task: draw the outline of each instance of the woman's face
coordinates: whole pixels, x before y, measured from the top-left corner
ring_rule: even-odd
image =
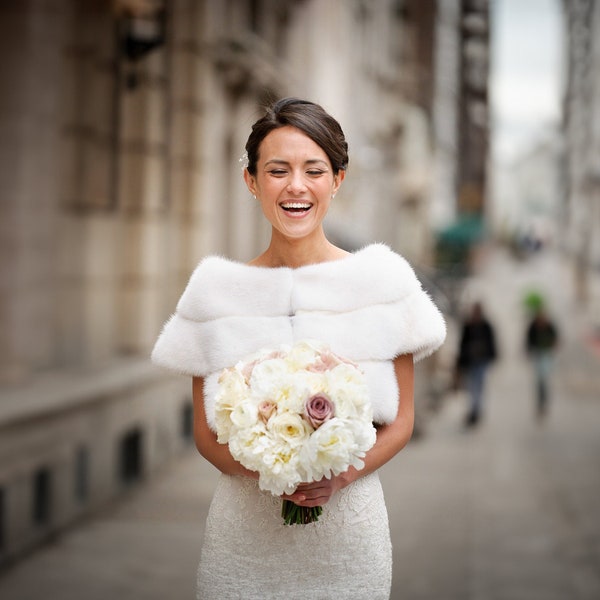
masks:
[[[329,158],[322,148],[300,130],[291,126],[284,126],[270,132],[262,141],[259,148],[256,175],[253,176],[245,169],[244,177],[249,190],[260,201],[263,212],[275,230],[287,238],[300,239],[320,230],[332,198],[343,180],[345,172],[341,171],[334,175]]]

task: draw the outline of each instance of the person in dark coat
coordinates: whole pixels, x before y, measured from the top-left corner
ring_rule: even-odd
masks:
[[[466,419],[466,426],[473,426],[478,423],[482,415],[484,387],[488,367],[497,357],[497,352],[494,328],[484,314],[481,303],[475,302],[472,307],[469,316],[462,327],[457,363],[458,371],[466,384],[469,395],[469,409]]]
[[[531,359],[534,367],[536,384],[536,410],[539,418],[544,417],[547,411],[549,392],[549,379],[552,369],[554,352],[558,344],[559,338],[558,331],[555,325],[549,318],[544,308],[540,307],[535,313],[527,328],[525,342],[527,352]]]

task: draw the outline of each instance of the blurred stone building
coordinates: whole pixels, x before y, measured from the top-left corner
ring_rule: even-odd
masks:
[[[190,442],[192,422],[190,382],[155,369],[147,360],[154,341],[200,257],[216,252],[244,261],[259,253],[270,233],[242,181],[240,159],[251,125],[267,102],[285,94],[317,100],[340,120],[350,143],[350,170],[327,223],[333,239],[351,249],[375,240],[386,242],[420,266],[431,260],[433,205],[438,207],[437,222],[453,218],[465,182],[481,182],[480,162],[485,161],[486,143],[467,153],[473,163],[468,170],[460,158],[469,143],[461,138],[471,120],[476,132],[485,132],[482,51],[464,43],[470,31],[484,39],[486,1],[380,0],[26,0],[0,3],[0,71],[3,91],[0,101],[0,222],[2,239],[0,308],[0,562],[12,558],[152,473]],[[475,80],[476,97],[466,114],[459,104]]]
[[[565,179],[567,183],[565,207],[566,245],[575,262],[578,275],[578,288],[580,300],[588,302],[595,311],[595,321],[600,327],[600,289],[592,299],[591,274],[600,272],[600,3],[594,0],[574,0],[562,2],[566,21],[567,44],[566,56],[567,77],[564,102],[565,166]]]
[[[564,157],[563,140],[557,128],[551,128],[534,144],[515,159],[505,164],[498,164],[495,168],[494,177],[496,181],[496,200],[494,204],[493,217],[496,234],[512,245],[516,250],[526,252],[551,243],[560,243],[562,235],[559,225],[564,217],[564,184],[563,161]]]

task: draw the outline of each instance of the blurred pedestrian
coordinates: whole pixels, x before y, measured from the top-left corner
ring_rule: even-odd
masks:
[[[549,380],[552,370],[554,354],[559,341],[559,337],[557,327],[550,319],[544,307],[540,306],[535,312],[527,327],[525,343],[527,352],[533,364],[535,380],[536,411],[538,418],[543,418],[547,412],[549,397]]]
[[[486,375],[489,366],[497,358],[497,352],[494,328],[485,315],[481,303],[475,302],[472,306],[468,317],[462,326],[457,362],[457,370],[461,379],[465,382],[469,397],[469,409],[464,423],[468,426],[475,426],[480,420],[483,408],[483,399]]]

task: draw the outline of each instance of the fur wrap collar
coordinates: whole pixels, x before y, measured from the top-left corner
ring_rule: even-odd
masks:
[[[386,423],[393,421],[397,411],[398,393],[392,361],[397,355],[413,352],[415,361],[428,356],[442,344],[446,333],[444,319],[420,284],[408,262],[383,244],[373,244],[341,260],[305,266],[296,269],[256,267],[214,256],[207,257],[198,265],[178,303],[176,311],[164,326],[152,353],[153,362],[183,374],[205,377],[205,401],[208,424],[214,429],[214,396],[219,372],[260,349],[293,343],[305,339],[321,340],[329,344],[333,351],[360,364],[366,374],[371,391],[375,422]]]

